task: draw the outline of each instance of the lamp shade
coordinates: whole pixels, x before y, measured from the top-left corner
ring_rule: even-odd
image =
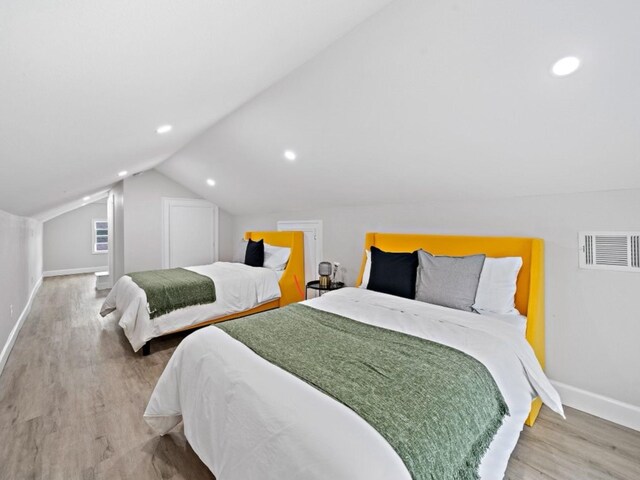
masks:
[[[332,264],[329,262],[320,262],[319,265],[318,270],[318,274],[321,276],[327,276],[331,275],[332,271]]]

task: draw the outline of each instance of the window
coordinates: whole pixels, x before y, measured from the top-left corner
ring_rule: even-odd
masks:
[[[109,235],[108,226],[108,222],[105,220],[92,220],[92,253],[97,254],[108,253],[108,239]]]

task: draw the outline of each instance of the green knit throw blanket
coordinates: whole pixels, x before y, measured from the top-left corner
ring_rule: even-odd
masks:
[[[216,299],[215,285],[211,278],[182,268],[137,272],[128,274],[137,285],[145,291],[147,299],[150,318],[152,319],[179,309],[195,305],[213,303]]]
[[[244,344],[263,358],[296,376],[355,411],[384,437],[404,462],[414,480],[477,480],[479,464],[509,409],[491,375],[483,364],[461,351],[424,339],[366,324],[299,304],[294,304],[283,308],[221,323],[217,327]]]

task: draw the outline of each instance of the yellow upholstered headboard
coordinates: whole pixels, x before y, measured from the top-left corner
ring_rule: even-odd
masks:
[[[246,240],[250,239],[254,241],[264,240],[264,242],[274,246],[287,247],[291,249],[290,257],[285,270],[279,282],[281,291],[280,306],[284,306],[290,303],[296,302],[304,300],[304,283],[305,279],[304,274],[304,236],[303,232],[295,231],[261,231],[256,232],[246,232],[244,237]]]
[[[518,276],[515,300],[516,307],[521,314],[527,316],[527,324],[526,337],[543,368],[545,363],[544,290],[544,243],[542,239],[531,238],[435,235],[384,233],[366,233],[364,249],[368,250],[373,246],[389,252],[407,252],[423,249],[435,255],[446,255],[459,256],[475,254],[484,254],[490,257],[500,257],[515,256],[523,258],[523,264]],[[535,399],[527,424],[532,425],[541,406],[540,399]],[[363,258],[357,285],[361,284],[367,255],[363,253]]]

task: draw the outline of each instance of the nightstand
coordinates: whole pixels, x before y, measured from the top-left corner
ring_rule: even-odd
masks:
[[[320,297],[324,293],[331,291],[340,289],[346,286],[343,282],[339,282],[331,283],[329,287],[320,287],[319,280],[315,280],[307,283],[305,293],[305,299],[308,299],[308,291],[309,289],[318,291]]]

